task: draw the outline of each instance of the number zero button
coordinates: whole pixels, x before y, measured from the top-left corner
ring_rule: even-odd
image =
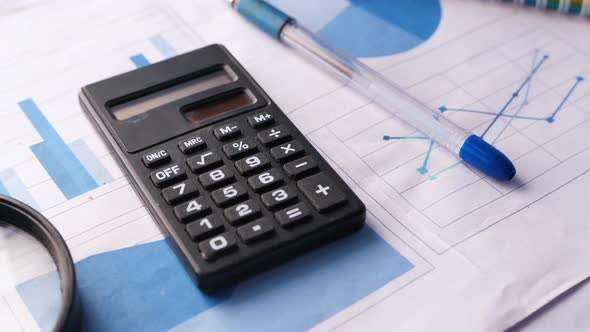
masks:
[[[236,248],[237,241],[232,235],[226,232],[201,242],[200,242],[198,246],[202,256],[204,260],[210,261],[214,260],[221,256],[230,252]]]
[[[242,226],[238,227],[237,232],[242,241],[248,244],[261,240],[273,234],[274,232],[274,227],[271,221],[265,218],[248,223]]]
[[[193,241],[197,241],[216,233],[224,228],[223,223],[220,218],[214,215],[210,215],[210,216],[194,221],[186,225],[186,230],[189,235]]]

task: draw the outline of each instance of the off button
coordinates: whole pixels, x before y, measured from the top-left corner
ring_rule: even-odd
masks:
[[[183,167],[177,164],[174,164],[170,166],[156,171],[151,173],[150,177],[152,181],[156,187],[161,188],[182,180],[186,178],[186,172]]]

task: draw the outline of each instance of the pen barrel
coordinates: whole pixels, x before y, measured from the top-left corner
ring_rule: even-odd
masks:
[[[335,48],[304,28],[299,26],[293,21],[284,26],[280,35],[281,40],[289,46],[301,52],[312,60],[320,63],[326,72],[335,76],[347,84],[351,85],[358,91],[400,119],[418,130],[458,156],[464,142],[471,134],[453,123],[446,118],[438,111],[434,111],[429,107],[380,74],[356,59]]]

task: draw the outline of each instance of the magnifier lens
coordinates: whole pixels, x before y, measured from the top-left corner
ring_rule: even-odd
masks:
[[[0,330],[6,331],[31,330],[52,331],[57,323],[63,303],[60,279],[56,264],[50,253],[42,243],[29,233],[0,219],[0,298]]]

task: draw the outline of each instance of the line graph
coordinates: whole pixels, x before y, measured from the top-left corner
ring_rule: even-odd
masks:
[[[543,54],[539,60],[539,50],[535,50],[533,56],[532,67],[528,74],[515,91],[511,93],[508,99],[498,112],[487,111],[478,109],[454,108],[443,106],[439,107],[440,113],[469,113],[493,117],[479,136],[484,140],[489,133],[491,129],[498,125],[498,120],[501,118],[508,119],[495,138],[491,140],[490,144],[495,145],[503,136],[514,120],[535,121],[544,121],[551,124],[555,122],[558,115],[563,109],[567,102],[572,96],[578,87],[586,78],[580,75],[575,77],[571,86],[553,111],[548,115],[543,116],[521,115],[521,112],[526,109],[530,102],[530,90],[534,79],[544,65],[548,62],[550,58],[549,54]],[[430,142],[424,155],[422,164],[417,170],[418,174],[425,175],[429,173],[428,167],[433,148],[438,145],[431,139],[425,136],[418,135],[398,136],[383,135],[383,140],[388,141],[419,140],[429,140]],[[429,174],[429,179],[433,180],[437,179],[439,175],[461,164],[461,160],[441,170],[434,174]],[[507,113],[521,96],[523,101],[518,105],[513,113]]]

